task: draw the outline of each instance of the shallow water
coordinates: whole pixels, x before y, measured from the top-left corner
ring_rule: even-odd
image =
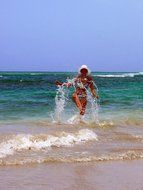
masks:
[[[94,78],[99,90],[100,99],[97,103],[98,114],[94,115],[98,122],[95,122],[91,108],[90,101],[88,104],[86,114],[84,118],[84,122],[72,122],[75,115],[77,116],[78,111],[71,99],[73,88],[65,89],[65,100],[63,109],[60,115],[60,124],[56,119],[55,114],[56,116],[55,108],[62,104],[56,104],[55,99],[57,89],[53,82],[56,80],[66,81],[67,77],[72,78],[76,76],[76,73],[8,73],[4,72],[0,74],[0,123],[0,165],[24,165],[55,162],[73,163],[76,162],[99,162],[113,160],[131,160],[138,159],[143,157],[143,129],[142,131],[143,123],[143,73],[93,73]]]
[[[141,126],[115,126],[107,125],[103,127],[99,126],[91,125],[81,125],[53,124],[49,124],[45,121],[41,123],[37,121],[32,123],[24,124],[18,123],[14,125],[8,124],[0,127],[1,138],[0,143],[0,166],[9,165],[22,165],[55,162],[93,162],[115,160],[132,160],[136,159],[143,158],[143,132]]]

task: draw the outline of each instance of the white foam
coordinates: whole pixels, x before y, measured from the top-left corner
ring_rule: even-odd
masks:
[[[70,124],[79,124],[80,123],[84,124],[88,123],[84,120],[84,116],[82,116],[78,114],[76,115],[75,115],[68,119],[67,123]]]
[[[55,112],[55,121],[57,122],[61,122],[62,120],[62,116],[61,118],[63,111],[64,113],[64,110],[66,102],[65,91],[63,86],[59,86],[57,90],[56,96],[55,99],[55,105],[56,103]]]
[[[42,73],[30,73],[30,75],[40,75],[44,73]]]
[[[139,72],[137,73],[131,73],[117,74],[107,74],[103,75],[105,74],[101,75],[94,75],[94,76],[98,77],[102,77],[105,78],[103,77],[112,78],[117,78],[115,77],[119,78],[132,77],[140,75],[143,75],[143,72]]]
[[[19,151],[31,149],[34,150],[40,150],[45,149],[49,147],[56,146],[56,147],[69,146],[80,143],[92,140],[98,140],[97,137],[97,135],[92,131],[88,129],[81,129],[83,130],[79,130],[78,133],[68,133],[62,132],[59,136],[47,135],[45,136],[44,134],[44,139],[41,138],[41,136],[38,136],[23,134],[16,135],[14,138],[0,144],[0,158],[6,157],[8,155],[13,155],[15,151]]]

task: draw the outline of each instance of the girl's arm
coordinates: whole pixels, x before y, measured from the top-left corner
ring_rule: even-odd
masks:
[[[100,99],[99,98],[99,97],[94,87],[93,82],[91,82],[91,84],[89,86],[92,94],[94,98]]]
[[[69,87],[73,85],[72,83],[68,82],[63,83],[59,81],[55,81],[55,84],[58,86],[64,86]]]
[[[62,86],[62,82],[56,80],[55,83],[57,86]]]

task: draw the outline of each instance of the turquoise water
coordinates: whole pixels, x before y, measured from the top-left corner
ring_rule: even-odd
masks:
[[[43,163],[56,162],[93,162],[104,161],[142,159],[143,157],[143,133],[142,129],[143,123],[143,73],[92,73],[95,82],[98,87],[100,99],[97,103],[96,111],[91,109],[92,102],[89,93],[87,109],[85,116],[82,121],[86,122],[71,122],[74,117],[77,116],[78,111],[71,98],[74,88],[64,88],[65,95],[63,100],[55,99],[58,88],[54,85],[55,80],[66,81],[68,77],[71,79],[77,75],[77,73],[63,73],[17,72],[0,72],[0,136],[0,166]],[[56,117],[60,107],[64,102],[64,110],[60,116],[61,122],[57,122]]]
[[[43,72],[0,72],[0,118],[1,122],[6,121],[13,121],[27,119],[38,119],[46,118],[50,120],[52,115],[54,115],[55,105],[55,99],[57,87],[54,85],[55,80],[59,80],[63,82],[68,78],[72,78],[71,79],[77,75],[77,73],[73,73]],[[100,100],[98,103],[99,107],[99,115],[100,119],[107,118],[120,120],[124,118],[129,119],[142,120],[143,106],[143,73],[92,73],[96,84],[99,90]],[[71,99],[71,95],[74,89],[70,88],[71,89],[67,89],[67,96],[68,100],[65,107],[65,115],[74,114],[77,110],[74,104]],[[89,112],[89,108],[87,108],[87,112]]]

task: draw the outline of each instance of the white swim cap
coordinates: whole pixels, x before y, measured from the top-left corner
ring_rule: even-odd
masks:
[[[85,65],[82,65],[79,69],[78,73],[80,74],[82,69],[86,69],[88,72],[89,75],[91,72],[89,68]]]

